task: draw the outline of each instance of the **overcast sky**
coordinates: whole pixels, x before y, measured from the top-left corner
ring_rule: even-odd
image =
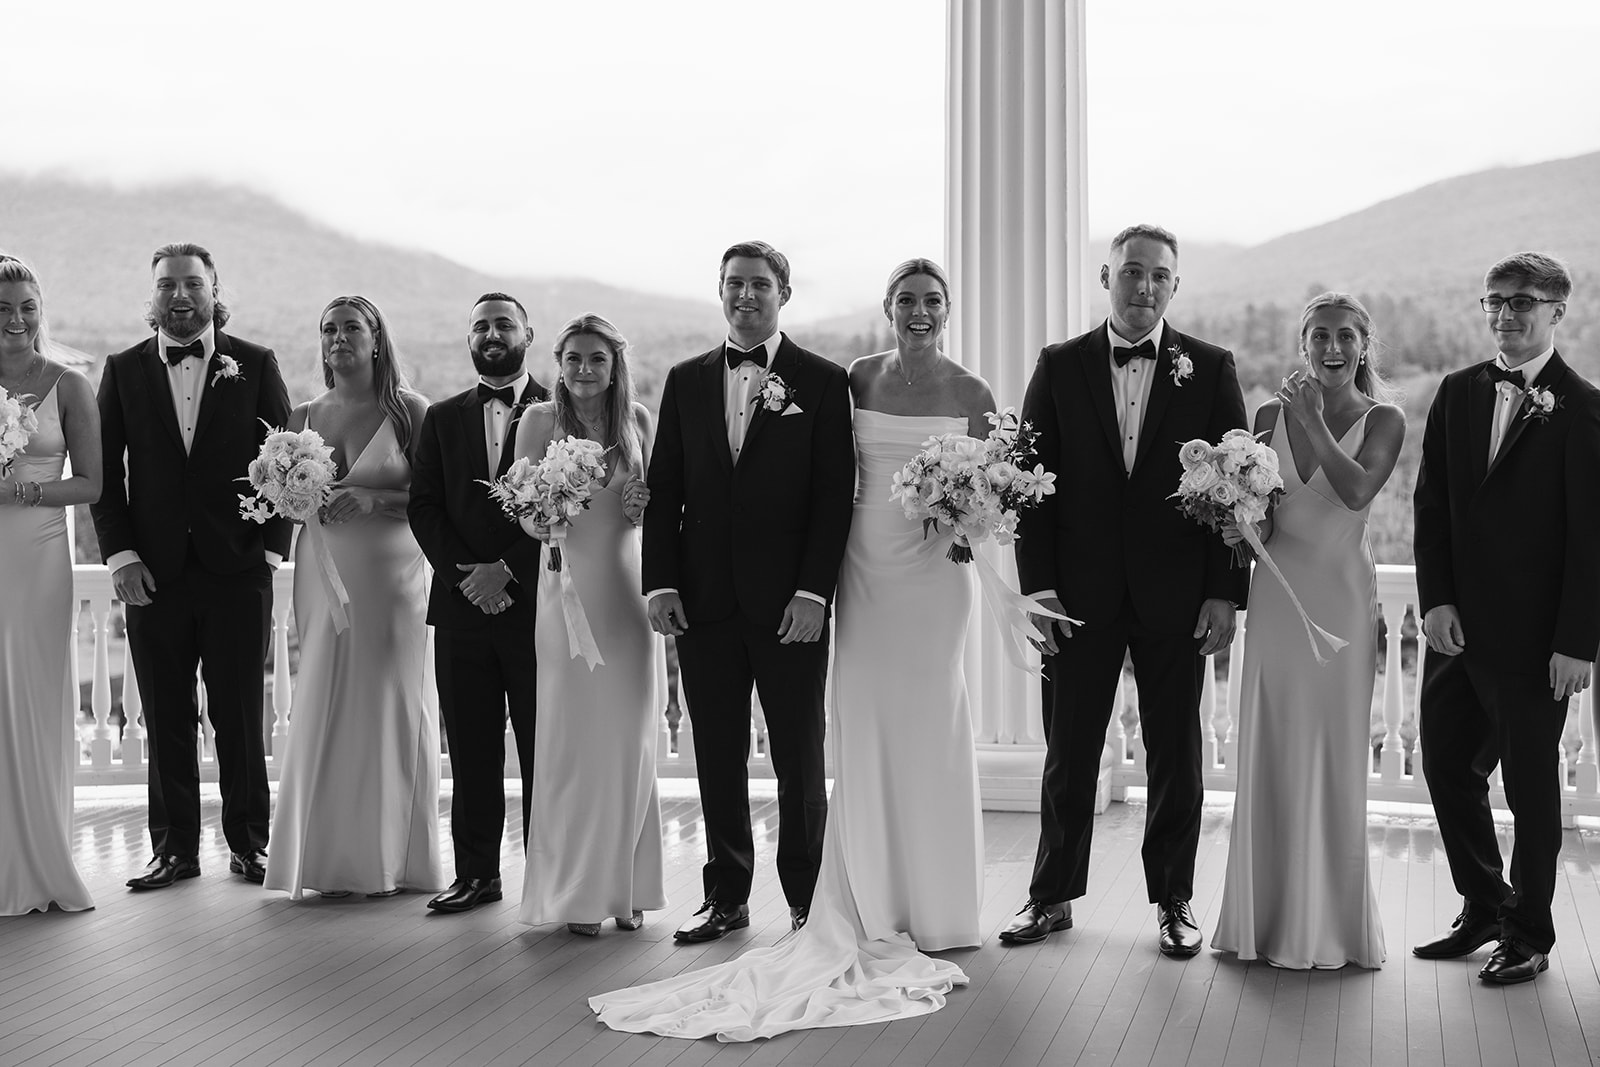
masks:
[[[821,0],[727,3],[704,0],[451,0],[422,9],[338,0],[186,4],[30,0],[5,7],[0,85],[6,103],[0,167],[131,184],[203,179],[245,184],[359,236],[428,248],[488,271],[586,276],[629,287],[711,297],[721,248],[752,235],[770,239],[795,260],[797,318],[871,305],[891,265],[911,255],[943,256],[944,0]],[[1431,181],[1489,166],[1536,162],[1600,149],[1600,2],[1548,0],[1524,7],[1484,0],[1340,0],[1340,4],[1250,0],[1089,0],[1090,218],[1097,235],[1135,220],[1159,221],[1189,239],[1255,242],[1348,213]]]

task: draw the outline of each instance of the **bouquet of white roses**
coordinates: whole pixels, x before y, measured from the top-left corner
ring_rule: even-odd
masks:
[[[317,432],[308,428],[297,432],[269,428],[269,433],[256,459],[252,460],[242,481],[248,481],[254,492],[239,495],[241,516],[261,524],[277,516],[298,522],[311,522],[329,496],[337,473],[331,450]]]
[[[572,519],[589,507],[594,493],[604,482],[603,446],[593,441],[569,435],[565,440],[549,442],[544,458],[536,462],[525,457],[516,459],[501,478],[481,483],[489,486],[489,494],[511,519],[550,528],[549,570],[561,570],[562,560],[559,542],[564,539]]]
[[[548,570],[559,572],[560,595],[571,657],[582,656],[591,671],[604,663],[579,598],[570,569],[564,565],[561,547],[573,519],[590,506],[594,493],[603,488],[606,475],[603,460],[606,449],[597,442],[570,435],[561,441],[551,440],[542,459],[534,463],[525,457],[517,459],[499,479],[483,482],[506,515],[519,523],[531,534],[536,526],[548,528]]]
[[[268,427],[268,434],[257,457],[248,466],[246,476],[238,480],[249,482],[253,493],[239,495],[241,516],[260,524],[277,517],[306,524],[304,533],[322,576],[336,633],[342,633],[348,625],[348,596],[322,532],[318,513],[329,497],[338,472],[330,448],[318,433],[309,428],[297,432]]]
[[[1219,532],[1232,522],[1242,526],[1261,522],[1282,494],[1283,486],[1277,453],[1245,429],[1228,430],[1216,447],[1198,438],[1181,446],[1179,458],[1184,471],[1175,494],[1179,509],[1201,524]],[[1239,546],[1235,546],[1235,562],[1243,566],[1246,560]]]
[[[0,386],[0,477],[8,476],[16,455],[21,451],[38,428],[37,413],[24,402],[30,397],[19,395],[13,396]]]
[[[923,450],[893,476],[890,499],[900,501],[908,518],[923,521],[925,535],[940,522],[952,528],[956,537],[947,558],[962,564],[973,561],[972,546],[993,537],[1001,546],[1014,542],[1019,512],[1055,492],[1055,476],[1036,463],[1030,471],[1027,466],[1036,432],[1019,420],[1013,408],[986,414],[993,428],[984,440],[954,433],[931,436]]]
[[[1219,533],[1228,524],[1236,525],[1244,541],[1281,584],[1304,625],[1317,663],[1328,662],[1318,642],[1319,636],[1335,653],[1349,643],[1314,624],[1261,540],[1256,528],[1284,493],[1277,452],[1244,429],[1229,430],[1215,447],[1198,438],[1180,446],[1179,458],[1183,471],[1175,497],[1180,511]],[[1245,563],[1242,546],[1234,546],[1236,563]]]

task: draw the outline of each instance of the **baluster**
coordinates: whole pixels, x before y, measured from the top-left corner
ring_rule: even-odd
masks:
[[[686,701],[680,705],[681,715],[677,727],[677,761],[684,774],[693,774],[696,764],[692,719],[693,713]]]
[[[1578,702],[1578,723],[1581,746],[1577,763],[1576,791],[1580,797],[1592,797],[1600,793],[1600,755],[1596,751],[1596,727],[1594,715],[1593,696],[1594,690],[1592,686],[1581,693]]]
[[[286,744],[289,727],[289,713],[292,702],[292,686],[289,668],[289,639],[292,598],[292,596],[274,596],[272,611],[272,633],[273,681],[271,702],[273,714],[268,737],[269,764],[280,767]]]
[[[1580,734],[1580,700],[1568,698],[1562,734],[1558,747],[1558,763],[1559,787],[1564,801],[1571,792],[1568,785],[1569,777],[1576,765],[1576,748]],[[1563,804],[1562,822],[1565,828],[1576,827],[1576,815],[1567,804]]]
[[[142,699],[138,684],[131,643],[126,641],[126,627],[122,661],[123,674],[122,697],[124,720],[122,751],[122,765],[143,768],[146,761],[146,734],[142,721]],[[124,606],[124,619],[126,614],[126,606]]]
[[[1227,700],[1227,678],[1220,685],[1214,681],[1214,673],[1218,664],[1215,656],[1206,660],[1205,669],[1207,677],[1212,679],[1214,708],[1207,727],[1203,722],[1203,773],[1208,775],[1220,771],[1232,777],[1232,765],[1224,765],[1224,747],[1231,731],[1234,705]],[[1237,630],[1228,660],[1230,673],[1240,648]]]
[[[112,764],[112,734],[110,726],[111,694],[109,670],[109,620],[111,605],[109,600],[97,597],[90,599],[89,606],[93,630],[93,653],[91,695],[91,708],[94,719],[93,735],[90,745],[91,766],[98,770],[108,770]],[[76,665],[78,614],[74,614],[73,660]],[[79,685],[75,666],[73,682],[74,697],[79,691]]]
[[[506,754],[504,774],[506,778],[521,778],[520,757],[515,740],[515,734],[510,721],[509,713],[507,713],[503,740],[503,746]]]
[[[1421,787],[1420,792],[1426,794],[1425,778],[1423,772],[1424,747],[1426,740],[1423,734],[1421,708],[1424,671],[1426,659],[1429,654],[1426,638],[1422,634],[1420,616],[1417,620],[1417,641],[1416,679],[1412,701],[1412,718],[1415,728],[1415,739],[1413,744],[1412,767],[1412,783]]]
[[[1106,794],[1103,801],[1097,796],[1097,811],[1104,809],[1104,803],[1111,800],[1122,801],[1126,798],[1126,773],[1129,768],[1129,739],[1122,718],[1124,706],[1124,680],[1119,671],[1117,687],[1101,760],[1103,773],[1109,772],[1109,791],[1099,790]]]
[[[1384,732],[1380,760],[1380,778],[1386,783],[1399,783],[1404,769],[1404,747],[1400,732],[1403,704],[1401,632],[1406,606],[1403,601],[1382,603],[1381,609],[1386,628],[1385,682],[1383,691],[1381,711]]]
[[[1199,709],[1202,751],[1205,764],[1202,769],[1203,774],[1210,772],[1214,766],[1213,756],[1217,742],[1214,724],[1217,716],[1217,701],[1214,658],[1203,656],[1202,689]]]
[[[1240,723],[1239,712],[1241,701],[1243,674],[1243,652],[1248,612],[1240,612],[1237,617],[1236,633],[1231,644],[1228,660],[1226,688],[1228,712],[1225,734],[1221,734],[1222,761],[1230,779],[1236,782],[1238,762],[1237,753]]]
[[[203,672],[197,669],[195,684],[196,702],[200,728],[198,732],[199,760],[203,781],[205,776],[205,766],[209,762],[214,773],[216,768],[214,731],[208,713],[209,705],[208,694],[203,682]]]

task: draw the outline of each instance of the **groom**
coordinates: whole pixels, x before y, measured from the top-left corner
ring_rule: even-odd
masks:
[[[536,696],[535,615],[540,545],[499,509],[481,482],[503,475],[511,463],[517,425],[528,404],[544,400],[548,393],[525,369],[526,352],[534,337],[522,304],[505,293],[489,293],[478,298],[469,315],[467,345],[480,380],[474,387],[429,406],[419,433],[408,507],[409,524],[433,570],[427,621],[435,630],[437,690],[453,769],[451,824],[456,879],[450,888],[427,904],[434,911],[456,914],[502,898],[500,857],[505,818],[504,735],[508,714],[515,737],[521,770],[524,844],[531,811]]]
[[[999,939],[1008,944],[1034,943],[1072,925],[1071,900],[1085,894],[1099,762],[1125,656],[1132,653],[1150,792],[1142,857],[1149,899],[1157,905],[1160,951],[1184,959],[1199,952],[1203,939],[1190,905],[1203,795],[1199,702],[1207,656],[1228,646],[1248,588],[1248,570],[1234,566],[1221,539],[1179,512],[1170,498],[1181,475],[1179,444],[1197,437],[1216,443],[1227,430],[1245,426],[1245,410],[1231,353],[1174,330],[1162,317],[1178,286],[1176,238],[1161,227],[1136,225],[1117,234],[1099,277],[1110,298],[1110,320],[1088,333],[1043,349],[1026,394],[1022,415],[1038,432],[1038,460],[1057,475],[1057,492],[1022,516],[1016,553],[1022,592],[1041,595],[1045,606],[1082,622],[1081,626],[1035,616],[1045,660],[1043,715],[1047,748],[1042,781],[1040,841],[1028,900]]]
[[[748,925],[754,854],[749,814],[748,773],[752,684],[758,691],[767,724],[779,806],[778,872],[796,929],[805,922],[820,864],[825,815],[823,694],[828,655],[828,613],[851,521],[855,471],[847,379],[843,368],[796,345],[778,330],[779,311],[791,296],[789,261],[767,243],[756,241],[734,245],[723,254],[718,287],[729,332],[726,343],[671,368],[663,388],[657,434],[647,479],[651,499],[643,521],[642,577],[652,628],[676,639],[694,741],[708,855],[703,875],[706,898],[696,917],[674,935],[679,942],[706,942]]]
[[[1447,933],[1412,950],[1419,958],[1457,958],[1498,942],[1478,977],[1488,983],[1529,982],[1547,967],[1555,936],[1551,912],[1561,840],[1559,760],[1568,701],[1590,685],[1600,635],[1600,391],[1569,368],[1555,348],[1555,329],[1565,315],[1572,279],[1562,262],[1535,251],[1504,258],[1488,270],[1482,306],[1498,355],[1442,378],[1429,413],[1415,495],[1414,545],[1423,633],[1429,646],[1420,693],[1423,767],[1462,910]],[[1488,776],[1498,761],[1514,823],[1514,846],[1507,885],[1487,794]]]
[[[155,856],[145,872],[126,883],[132,890],[154,890],[199,875],[200,806],[195,677],[198,666],[204,679],[222,797],[222,828],[230,850],[230,870],[257,884],[264,880],[270,802],[263,738],[264,666],[270,638],[271,572],[290,550],[291,524],[278,518],[259,525],[239,515],[239,480],[265,440],[267,428],[284,426],[291,408],[273,351],[223,333],[229,311],[218,295],[217,271],[211,253],[195,243],[166,244],[154,253],[148,322],[155,335],[106,359],[98,394],[105,478],[103,494],[91,510],[103,558],[126,610],[127,637],[145,713],[149,754],[149,827]]]

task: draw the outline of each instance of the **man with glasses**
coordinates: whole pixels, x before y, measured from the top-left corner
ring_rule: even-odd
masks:
[[[1419,958],[1463,958],[1489,942],[1498,942],[1478,977],[1497,985],[1530,981],[1546,968],[1555,937],[1551,912],[1561,842],[1559,757],[1568,701],[1589,686],[1600,637],[1600,554],[1594,549],[1600,524],[1600,391],[1569,368],[1554,347],[1573,282],[1563,263],[1540,252],[1510,255],[1489,269],[1480,303],[1499,352],[1494,359],[1451,373],[1442,380],[1429,413],[1415,495],[1415,554],[1423,632],[1428,644],[1421,691],[1423,767],[1456,887],[1465,901],[1449,932],[1412,950]],[[1487,776],[1499,763],[1516,838],[1507,885],[1489,804]]]

